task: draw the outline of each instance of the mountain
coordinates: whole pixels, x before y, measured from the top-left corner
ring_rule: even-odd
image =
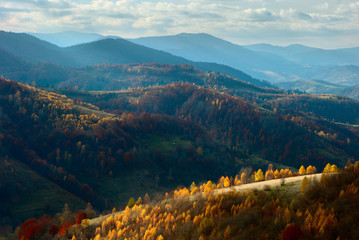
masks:
[[[106,39],[70,47],[63,50],[75,60],[75,66],[82,66],[100,64],[104,63],[111,64],[143,63],[155,62],[159,63],[176,64],[187,63],[188,61],[182,58],[160,51],[139,45],[123,39]]]
[[[255,44],[251,45],[242,46],[250,50],[258,52],[262,52],[274,54],[282,57],[286,59],[300,64],[320,66],[325,66],[332,65],[330,66],[355,65],[359,65],[359,47],[354,48],[338,49],[327,50],[325,49],[315,48],[297,44],[284,47],[278,46],[273,46],[269,44]]]
[[[49,83],[45,85],[57,84],[62,77],[63,80],[80,79],[88,78],[90,76],[84,76],[83,70],[74,69],[74,67],[81,67],[103,63],[110,64],[151,63],[181,64],[186,63],[190,63],[203,70],[208,71],[222,72],[244,81],[248,82],[261,87],[273,87],[268,82],[257,80],[238,70],[223,65],[210,63],[193,62],[164,52],[138,45],[123,39],[105,39],[90,43],[65,48],[61,48],[26,34],[20,34],[4,32],[0,32],[0,50],[2,49],[3,58],[5,63],[9,60],[9,55],[18,58],[18,64],[12,64],[7,68],[3,68],[3,74],[12,79],[23,81],[25,78],[27,82],[38,81],[45,82],[40,79],[48,79]],[[29,68],[33,69],[27,74]],[[20,66],[24,66],[24,69],[20,69]],[[16,74],[20,71],[23,74]],[[16,66],[16,71],[12,70]],[[38,66],[39,62],[43,64]],[[37,74],[36,78],[33,74]],[[55,77],[55,80],[50,79]]]
[[[21,58],[33,62],[46,62],[63,63],[72,64],[72,60],[70,56],[68,56],[57,46],[24,33],[16,33],[0,31],[0,47],[1,49]]]
[[[104,37],[105,36],[95,33],[86,33],[71,31],[63,31],[65,32],[51,33],[27,33],[35,37],[40,39],[51,43],[60,47],[67,47],[80,44],[91,42],[103,39]]]
[[[130,39],[132,42],[171,53],[175,55],[183,57],[193,61],[212,62],[227,65],[245,72],[257,78],[276,81],[279,79],[283,79],[287,76],[289,71],[293,75],[299,72],[303,67],[278,56],[259,53],[231,43],[227,41],[217,38],[207,34],[193,34],[183,33],[174,36],[152,37],[147,37],[135,39]]]
[[[351,98],[359,100],[359,85],[355,85],[357,86],[348,87],[339,92],[338,95],[347,96]]]
[[[281,88],[283,89],[290,90],[288,89],[294,90],[298,90],[312,94],[338,94],[347,87],[345,86],[339,85],[328,82],[321,80],[297,80],[299,81],[287,82],[277,83],[276,85]]]
[[[65,48],[61,48],[47,42],[38,39],[30,35],[5,32],[1,31],[0,34],[0,48],[24,59],[33,62],[47,62],[65,66],[78,67],[90,65],[106,63],[111,64],[115,63],[119,64],[145,62],[172,63],[187,63],[185,59],[174,56],[170,54],[152,49],[132,43],[123,39],[105,39],[93,42]]]
[[[352,68],[359,63],[359,53],[357,48],[329,50],[308,47],[303,45],[291,45],[286,47],[274,46],[267,44],[260,44],[244,46],[239,46],[207,34],[191,34],[183,33],[174,36],[152,37],[147,37],[135,39],[129,39],[133,42],[164,51],[195,61],[213,62],[230,66],[245,72],[259,79],[264,79],[274,83],[302,80],[305,79],[318,79],[338,84],[349,85],[357,85],[359,82],[358,72]]]
[[[323,67],[323,66],[318,67],[314,67],[303,74],[304,77],[311,79],[319,79],[324,80],[331,83],[347,86],[351,86],[358,85],[359,81],[359,66],[351,65],[346,66]]]

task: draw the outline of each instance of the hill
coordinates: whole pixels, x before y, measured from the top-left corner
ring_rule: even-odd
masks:
[[[320,118],[313,118],[304,113],[293,111],[291,107],[279,105],[281,100],[285,101],[284,95],[273,97],[272,103],[279,108],[263,105],[266,109],[260,107],[256,104],[251,104],[239,98],[209,90],[187,85],[185,89],[176,84],[163,87],[159,87],[136,90],[130,92],[88,93],[78,97],[112,113],[120,113],[124,111],[143,113],[143,112],[165,114],[190,120],[204,127],[217,139],[237,149],[241,149],[250,154],[254,154],[268,160],[282,163],[288,166],[297,166],[294,164],[309,164],[309,152],[315,155],[326,152],[306,150],[307,156],[303,155],[303,148],[311,148],[316,145],[316,133],[322,131],[330,133],[336,135],[338,143],[347,139],[357,139],[356,133]],[[328,159],[329,156],[337,156],[337,152],[332,155],[324,154],[323,159]],[[326,147],[317,145],[314,149],[321,149]],[[348,117],[338,112],[338,117]],[[348,103],[359,104],[351,99]],[[293,116],[286,117],[289,111]],[[263,94],[263,98],[272,94]],[[311,161],[316,161],[314,156]],[[314,142],[308,143],[309,139]],[[306,142],[310,145],[303,144]]]
[[[269,44],[256,44],[252,45],[243,46],[246,48],[258,52],[264,52],[273,54],[277,55],[294,62],[301,64],[317,65],[321,66],[336,65],[359,65],[359,48],[335,49],[329,50],[317,48],[309,47],[302,45],[297,44],[284,47],[277,46],[273,46]]]
[[[164,51],[195,61],[212,62],[227,65],[245,72],[259,79],[264,79],[273,83],[292,81],[303,79],[319,79],[337,84],[350,85],[356,85],[359,83],[358,72],[350,66],[358,64],[358,48],[329,50],[308,47],[301,45],[292,45],[285,47],[274,46],[267,44],[260,44],[245,46],[240,46],[207,34],[193,34],[183,33],[174,36],[152,37],[147,37],[135,39],[131,39],[133,42]]]
[[[358,99],[359,101],[359,85],[354,85],[356,86],[348,87],[342,90],[339,94],[340,95],[347,96],[354,99]]]
[[[186,63],[191,64],[205,71],[212,71],[221,72],[261,87],[272,87],[268,82],[257,80],[238,70],[218,64],[194,62],[159,51],[135,44],[123,39],[105,39],[94,42],[79,45],[66,48],[61,48],[46,42],[40,40],[27,34],[20,34],[4,32],[0,32],[0,48],[2,54],[11,55],[18,57],[17,71],[13,71],[15,63],[8,67],[12,70],[4,68],[2,73],[7,77],[17,80],[20,78],[28,80],[28,82],[39,81],[43,78],[48,79],[48,83],[43,85],[49,85],[58,83],[60,79],[50,79],[53,78],[63,78],[64,80],[75,79],[79,81],[83,78],[86,80],[92,76],[83,76],[83,69],[73,69],[76,67],[84,67],[89,65],[104,64],[154,63],[171,64],[182,64]],[[21,68],[24,64],[23,59],[35,65],[30,67],[28,62],[22,70]],[[2,56],[4,61],[8,61],[9,56]],[[30,68],[32,69],[28,75],[25,74]],[[58,74],[60,69],[64,73]],[[22,74],[16,74],[20,70]],[[45,64],[39,66],[39,63]],[[96,89],[101,91],[101,88]]]
[[[99,111],[96,107],[90,104],[77,102],[60,95],[51,93],[21,84],[2,79],[0,83],[1,97],[1,157],[8,155],[10,164],[14,164],[11,159],[21,161],[29,166],[32,170],[87,202],[91,202],[96,208],[102,210],[115,205],[123,205],[131,195],[143,195],[147,192],[154,196],[178,185],[186,184],[193,180],[195,175],[196,181],[216,177],[227,171],[233,172],[234,156],[228,156],[226,161],[221,161],[221,157],[232,151],[229,147],[208,137],[208,133],[200,126],[190,121],[163,115],[126,113],[114,115]],[[32,209],[38,213],[43,213],[43,208],[34,197],[30,203]],[[36,185],[29,185],[28,192],[35,192]],[[19,219],[13,218],[11,224],[18,223]],[[69,205],[76,205],[74,201],[69,201]],[[237,152],[235,156],[240,157],[241,153]],[[2,218],[10,216],[2,214]],[[7,178],[4,182],[11,181]]]
[[[344,86],[335,84],[321,80],[297,80],[299,81],[287,82],[277,83],[276,85],[281,88],[286,90],[290,89],[294,90],[298,90],[312,94],[340,94],[346,87]]]
[[[5,51],[10,53],[23,59],[34,62],[49,62],[73,64],[71,58],[62,52],[60,48],[55,45],[49,43],[45,41],[40,40],[28,34],[22,33],[16,33],[0,31],[0,48]]]
[[[303,94],[299,95],[289,95],[285,97],[272,100],[267,102],[274,108],[283,109],[287,114],[291,115],[292,110],[296,111],[306,113],[306,114],[326,119],[330,121],[343,123],[358,124],[359,122],[359,113],[357,110],[359,107],[359,101],[344,97],[333,95],[318,95]]]
[[[1,202],[0,211],[1,215],[0,222],[0,226],[9,225],[15,226],[20,224],[30,218],[39,218],[45,214],[54,215],[62,210],[63,206],[67,203],[71,203],[71,206],[75,209],[82,209],[86,207],[86,202],[77,196],[67,191],[63,188],[38,173],[19,160],[11,158],[1,157],[0,162],[0,192]]]
[[[212,62],[227,65],[245,72],[257,78],[273,81],[287,77],[281,73],[289,72],[293,75],[302,70],[302,67],[281,57],[277,56],[258,53],[207,34],[193,34],[183,33],[174,36],[152,37],[147,37],[135,39],[130,39],[135,43],[161,50],[186,58],[193,61]],[[271,72],[276,74],[266,74]]]
[[[25,163],[35,172],[86,202],[90,202],[99,210],[108,209],[114,206],[123,206],[131,196],[143,195],[147,192],[153,197],[179,185],[189,185],[193,180],[200,182],[206,179],[217,179],[222,175],[234,175],[246,167],[262,168],[272,163],[276,166],[292,167],[313,164],[321,168],[329,161],[342,167],[348,159],[357,157],[359,139],[353,129],[327,122],[308,119],[304,116],[288,121],[278,114],[213,89],[182,83],[171,84],[163,87],[151,87],[144,89],[132,89],[120,92],[99,92],[89,93],[76,91],[68,92],[72,99],[7,80],[1,79],[1,133],[2,157],[8,155],[10,164],[14,164],[11,159]],[[31,207],[39,214],[43,213],[43,206],[38,206],[36,199],[32,199]],[[323,130],[328,136],[317,134]],[[77,205],[70,200],[69,205]]]
[[[239,186],[224,189],[219,180],[218,187],[210,181],[198,186],[193,182],[189,189],[183,187],[155,201],[143,201],[139,198],[137,202],[133,199],[123,211],[114,212],[106,217],[91,220],[85,219],[80,223],[75,224],[71,223],[63,224],[59,231],[50,231],[51,224],[59,224],[58,219],[37,220],[31,219],[33,227],[29,227],[30,220],[22,225],[18,234],[19,238],[31,234],[37,237],[52,236],[61,239],[106,239],[114,238],[169,239],[252,239],[265,238],[286,240],[287,239],[356,239],[359,235],[358,228],[348,226],[348,222],[355,221],[359,213],[357,209],[353,203],[359,201],[358,189],[359,167],[359,161],[354,164],[348,163],[344,170],[334,174],[322,173],[320,180],[309,176],[305,177],[303,181],[292,184],[283,184],[279,187],[266,187],[262,190],[252,189],[245,191],[236,190]],[[67,219],[75,219],[67,210]],[[77,219],[81,219],[79,212]]]

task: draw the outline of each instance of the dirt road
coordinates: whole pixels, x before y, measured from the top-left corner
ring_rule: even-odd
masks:
[[[280,186],[283,180],[281,179],[275,179],[271,180],[263,181],[258,182],[250,183],[237,186],[219,189],[214,190],[214,191],[219,193],[217,194],[224,193],[231,191],[241,191],[249,189],[256,189],[260,190],[264,189],[264,187],[268,186],[271,188],[275,187]],[[319,174],[304,175],[293,177],[284,178],[284,183],[289,183],[294,182],[301,181],[306,177],[310,179],[314,179],[315,178],[319,180],[320,180],[322,173],[317,173]]]

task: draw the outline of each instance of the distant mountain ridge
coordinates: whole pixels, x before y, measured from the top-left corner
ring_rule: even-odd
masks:
[[[258,52],[264,52],[274,54],[285,58],[289,60],[300,64],[313,65],[324,66],[333,65],[337,66],[338,65],[342,66],[345,65],[359,65],[359,47],[352,48],[334,49],[329,50],[311,47],[303,46],[305,45],[295,44],[284,47],[279,46],[275,46],[268,44],[256,44],[252,45],[247,45],[243,47]]]
[[[302,80],[303,79],[320,79],[334,83],[338,83],[348,85],[354,85],[359,84],[359,70],[351,68],[350,70],[341,71],[341,69],[348,69],[348,65],[354,65],[359,64],[359,48],[354,48],[331,50],[319,49],[296,44],[285,47],[274,46],[267,44],[259,44],[244,46],[234,44],[207,34],[190,34],[185,33],[172,36],[154,37],[147,37],[135,39],[131,39],[133,42],[172,53],[192,60],[209,61],[227,65],[245,72],[257,78],[267,80],[273,83]],[[334,79],[325,72],[336,72],[336,78]]]
[[[274,83],[303,80],[304,79],[318,79],[337,84],[351,86],[359,84],[359,71],[356,67],[359,63],[359,48],[336,49],[330,50],[315,48],[297,44],[290,45],[286,47],[277,46],[273,46],[269,44],[259,44],[240,46],[205,33],[194,34],[186,33],[170,36],[146,37],[127,40],[141,45],[166,52],[196,62],[211,62],[230,67],[247,73],[256,78],[267,80]],[[104,59],[109,60],[116,60],[116,63],[124,64],[118,58],[114,58],[113,53],[103,53],[93,52],[92,49],[81,58],[82,52],[75,45],[71,49],[78,59],[74,62],[64,59],[56,64],[78,64],[82,61],[87,64],[99,63],[103,63]],[[77,41],[67,45],[74,45],[75,43],[88,44],[88,48],[92,48],[93,41],[98,41],[104,39],[117,39],[120,37],[112,36],[105,36],[94,34],[78,33],[74,32],[73,37]],[[49,41],[55,44],[60,45],[58,41],[65,41],[70,32],[62,32],[64,33],[52,34],[34,34],[41,38]],[[169,57],[166,63],[175,63],[172,61],[168,61]],[[96,61],[93,55],[98,55]],[[54,39],[57,35],[58,39]]]
[[[215,37],[208,34],[193,34],[183,33],[174,36],[152,37],[147,37],[130,40],[138,44],[169,52],[175,55],[183,57],[194,61],[213,62],[230,66],[245,72],[257,78],[269,80],[274,80],[280,77],[284,78],[286,76],[282,70],[284,67],[289,70],[294,74],[304,67],[289,61],[279,56],[270,56],[247,49],[243,47]],[[280,76],[273,77],[266,72],[277,72]]]
[[[312,94],[340,94],[341,90],[343,90],[347,87],[340,85],[334,84],[321,80],[297,80],[299,81],[277,83],[279,84],[276,85],[281,88],[286,90],[290,89],[294,90],[298,90]]]
[[[261,87],[272,87],[269,83],[255,79],[248,75],[238,70],[220,64],[204,63],[198,63],[164,52],[133,43],[124,39],[118,38],[116,39],[112,38],[104,39],[89,43],[86,43],[66,48],[62,48],[27,34],[22,34],[0,31],[0,49],[21,59],[35,64],[42,63],[50,63],[68,67],[83,67],[98,64],[118,64],[141,63],[183,64],[188,63],[206,71],[212,71],[221,72]],[[16,72],[12,72],[13,79],[18,79],[13,77]]]

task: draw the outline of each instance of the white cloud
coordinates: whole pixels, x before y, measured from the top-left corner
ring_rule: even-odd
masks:
[[[171,0],[24,0],[0,0],[0,28],[5,30],[22,31],[51,32],[65,30],[86,31],[97,32],[103,34],[114,34],[124,37],[135,37],[149,35],[159,35],[174,34],[182,32],[205,32],[240,43],[267,42],[275,44],[283,44],[300,43],[330,47],[355,45],[356,40],[359,33],[359,1],[345,0],[340,1],[334,0],[301,1],[265,0],[186,0],[179,1]]]

